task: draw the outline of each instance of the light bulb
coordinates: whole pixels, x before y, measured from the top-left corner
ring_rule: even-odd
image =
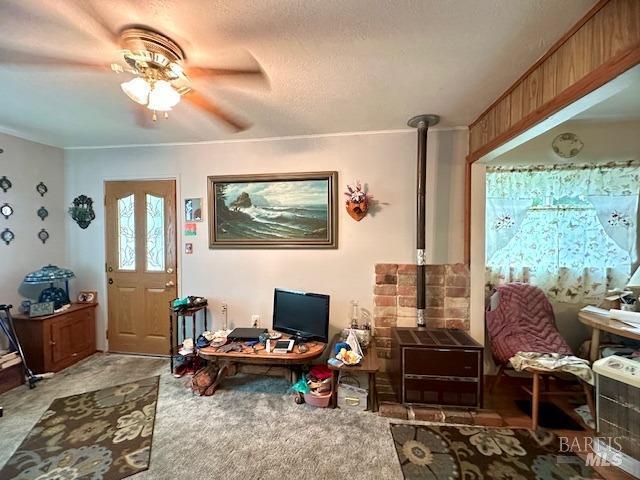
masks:
[[[180,101],[180,95],[168,81],[160,80],[155,83],[153,90],[149,94],[149,101],[147,107],[152,110],[163,111],[168,111]]]
[[[145,105],[148,103],[150,90],[151,90],[149,85],[142,77],[136,77],[131,80],[127,82],[121,83],[121,88],[126,95],[134,101],[140,104]]]

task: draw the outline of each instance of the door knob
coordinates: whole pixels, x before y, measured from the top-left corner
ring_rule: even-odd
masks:
[[[171,274],[174,272],[174,269],[170,267],[166,269],[166,273]]]
[[[109,278],[108,283],[110,285],[114,284],[113,283],[113,279],[111,278]]]
[[[172,281],[170,281],[165,284],[165,287],[170,288],[175,286],[174,282]]]

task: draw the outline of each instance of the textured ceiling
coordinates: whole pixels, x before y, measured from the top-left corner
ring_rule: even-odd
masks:
[[[406,128],[407,119],[417,113],[440,113],[443,126],[464,126],[470,122],[563,34],[594,4],[596,0],[393,0],[254,0],[113,0],[92,2],[113,29],[132,23],[146,24],[167,34],[180,43],[192,63],[209,66],[244,66],[247,57],[237,48],[249,50],[261,64],[270,79],[271,90],[247,82],[231,85],[227,79],[197,81],[198,89],[225,108],[253,122],[249,130],[235,135],[183,102],[153,129],[138,127],[131,102],[118,88],[125,77],[70,68],[0,65],[0,129],[59,146],[82,146],[187,142]],[[78,15],[71,0],[3,0],[0,4],[0,48],[36,50],[43,54],[109,62],[117,55],[97,23]]]

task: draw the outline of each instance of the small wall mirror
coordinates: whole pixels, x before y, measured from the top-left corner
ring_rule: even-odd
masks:
[[[43,198],[48,191],[48,189],[46,185],[42,182],[40,182],[40,183],[36,185],[36,190]]]
[[[14,212],[13,208],[7,203],[4,203],[0,208],[0,213],[5,217],[3,218],[8,219]]]
[[[48,232],[44,229],[41,229],[37,236],[41,240],[43,244],[48,240],[50,236]]]
[[[11,181],[5,176],[1,176],[3,177],[0,177],[0,188],[3,192],[7,192],[12,186],[12,185]]]
[[[0,234],[0,238],[4,241],[6,245],[9,245],[10,243],[15,237],[14,233],[9,229],[5,227],[5,230]]]
[[[37,210],[37,214],[39,218],[43,221],[48,217],[49,213],[47,209],[43,206]]]

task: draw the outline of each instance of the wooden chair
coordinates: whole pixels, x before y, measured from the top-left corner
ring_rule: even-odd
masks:
[[[495,287],[493,294],[498,296],[497,301],[492,302],[494,308],[488,308],[486,314],[486,324],[493,358],[499,367],[498,375],[490,387],[489,392],[493,390],[500,380],[505,368],[510,364],[509,359],[520,352],[557,353],[563,355],[573,355],[572,350],[558,332],[552,307],[542,290],[536,286],[520,283],[512,283]],[[544,370],[527,369],[533,376],[531,389],[524,388],[532,397],[532,429],[538,428],[539,412],[539,404],[541,396],[576,395],[573,391],[551,391],[549,378],[558,375]],[[592,393],[588,384],[580,380],[584,392],[587,398],[587,403],[595,420],[595,412]],[[541,391],[540,384],[541,377],[546,388]]]

